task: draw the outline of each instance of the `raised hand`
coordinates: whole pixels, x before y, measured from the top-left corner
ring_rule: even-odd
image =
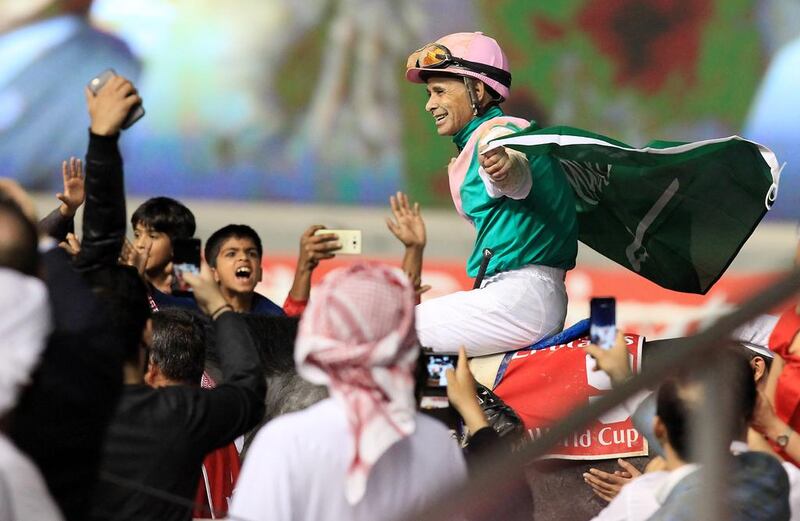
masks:
[[[387,218],[386,222],[389,229],[406,248],[423,248],[426,244],[426,233],[425,224],[420,211],[419,203],[415,203],[412,208],[409,202],[407,195],[402,192],[398,192],[395,196],[390,196],[390,204],[394,220]]]
[[[96,95],[87,87],[84,89],[91,121],[91,132],[97,135],[108,136],[117,134],[132,107],[142,102],[133,84],[123,76],[114,76],[106,82]]]
[[[62,162],[63,192],[57,194],[56,197],[62,203],[58,210],[63,217],[73,217],[78,209],[85,200],[85,177],[84,179],[82,160],[71,156],[70,159]]]

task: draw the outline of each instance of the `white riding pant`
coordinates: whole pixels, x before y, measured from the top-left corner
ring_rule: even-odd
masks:
[[[519,349],[562,330],[566,316],[567,298],[564,280],[565,273],[563,269],[534,265],[530,265],[519,269],[500,273],[486,279],[480,289],[458,292],[423,302],[416,307],[416,326],[421,345],[439,352],[457,352],[461,345],[465,346],[468,356],[473,357]]]

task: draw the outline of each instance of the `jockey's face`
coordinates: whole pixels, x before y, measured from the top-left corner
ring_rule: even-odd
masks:
[[[437,134],[444,136],[456,135],[473,117],[473,113],[468,92],[462,78],[446,76],[433,76],[428,79],[426,88],[429,98],[424,108],[434,117]]]

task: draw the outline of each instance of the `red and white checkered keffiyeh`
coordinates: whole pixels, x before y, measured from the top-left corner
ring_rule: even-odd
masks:
[[[344,403],[355,445],[354,454],[347,473],[345,492],[349,504],[357,504],[364,495],[370,470],[378,459],[396,442],[415,431],[414,369],[419,350],[415,328],[414,291],[405,274],[399,269],[377,264],[359,264],[331,271],[316,290],[300,322],[295,351],[295,359],[299,374],[312,383],[328,385],[331,396]]]

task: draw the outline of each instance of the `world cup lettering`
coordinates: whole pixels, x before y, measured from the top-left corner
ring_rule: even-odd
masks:
[[[628,447],[632,447],[639,439],[640,434],[637,430],[633,428],[629,428],[628,430],[627,428],[627,445]]]

